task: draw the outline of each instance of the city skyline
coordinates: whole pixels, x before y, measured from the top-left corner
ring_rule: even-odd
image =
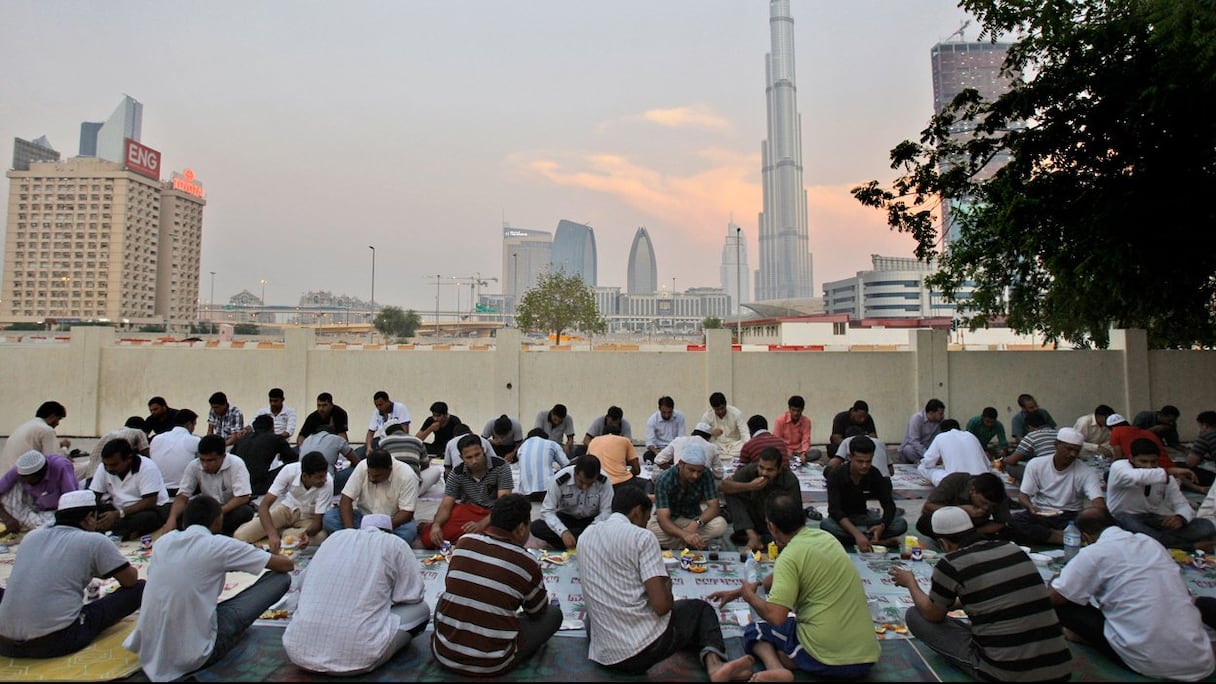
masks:
[[[426,310],[435,305],[434,275],[501,274],[501,223],[550,230],[562,219],[588,224],[598,235],[600,285],[625,286],[630,238],[638,226],[646,226],[660,260],[658,282],[677,277],[680,289],[718,285],[722,226],[732,213],[754,251],[761,203],[759,142],[764,139],[763,60],[769,46],[768,3],[706,2],[538,3],[528,15],[494,3],[363,3],[341,8],[309,3],[77,6],[30,2],[10,3],[0,34],[0,54],[21,67],[0,85],[0,140],[47,138],[65,157],[76,153],[80,122],[97,119],[125,93],[144,104],[142,142],[165,153],[165,169],[193,168],[206,182],[208,205],[201,260],[200,297],[206,302],[213,270],[218,302],[264,281],[268,302],[289,303],[314,288],[370,299],[369,244],[377,248],[376,302]],[[864,268],[870,253],[910,254],[912,239],[889,231],[881,214],[855,203],[847,189],[871,178],[890,178],[886,152],[903,138],[915,137],[932,113],[929,49],[957,29],[965,14],[946,0],[892,6],[878,2],[821,4],[792,0],[812,252],[817,255],[814,287]],[[21,27],[55,26],[55,51]],[[455,303],[455,287],[441,291],[444,309]]]

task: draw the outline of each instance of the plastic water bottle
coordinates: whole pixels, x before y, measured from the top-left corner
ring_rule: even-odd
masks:
[[[744,573],[746,582],[753,583],[760,581],[760,567],[753,555],[748,554],[745,563]]]
[[[1076,556],[1080,549],[1081,545],[1081,536],[1079,531],[1074,522],[1070,521],[1063,534],[1064,547],[1065,551],[1065,560],[1066,562]]]

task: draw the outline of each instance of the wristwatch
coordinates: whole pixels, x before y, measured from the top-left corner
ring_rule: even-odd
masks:
[[[698,528],[702,528],[704,527],[706,523],[702,519],[698,518],[696,521],[697,525]]]
[[[125,517],[125,509],[119,507],[117,510],[120,519],[124,519]]]

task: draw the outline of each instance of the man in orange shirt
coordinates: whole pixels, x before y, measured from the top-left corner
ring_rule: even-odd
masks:
[[[637,478],[641,471],[640,464],[631,440],[621,435],[613,434],[604,434],[591,439],[587,446],[587,454],[593,455],[600,459],[602,473],[608,477],[616,491],[625,486],[637,486],[645,488],[644,483]]]

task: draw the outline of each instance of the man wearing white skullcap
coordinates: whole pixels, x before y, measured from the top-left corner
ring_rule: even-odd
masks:
[[[87,646],[103,631],[140,608],[144,585],[137,572],[107,537],[94,533],[97,506],[96,495],[87,489],[65,492],[58,499],[54,525],[33,530],[24,539],[6,588],[0,591],[0,656],[27,658],[53,658],[73,653]],[[118,580],[119,588],[103,598],[82,605],[82,593],[94,578]]]
[[[684,448],[680,463],[674,468],[664,471],[655,482],[655,516],[648,525],[663,548],[684,548],[705,549],[708,541],[726,534],[728,525],[719,510],[718,490],[714,478],[705,473],[707,460],[704,448],[693,442]]]
[[[1063,531],[1082,509],[1087,498],[1092,506],[1105,508],[1105,494],[1097,471],[1078,459],[1085,436],[1073,428],[1062,428],[1057,431],[1054,454],[1049,458],[1033,458],[1026,465],[1021,484],[1018,499],[1024,509],[1013,514],[1009,526],[1019,543],[1062,545]]]
[[[5,525],[9,533],[17,533],[25,529],[34,529],[54,523],[54,513],[61,494],[79,489],[72,462],[63,456],[52,454],[47,456],[36,450],[29,450],[20,456],[14,466],[0,478],[0,519]]]

